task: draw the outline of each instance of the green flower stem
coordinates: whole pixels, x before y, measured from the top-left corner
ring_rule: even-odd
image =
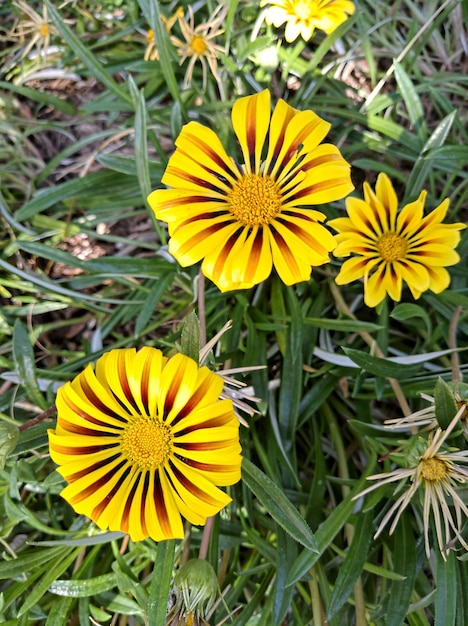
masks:
[[[335,414],[330,408],[329,404],[324,402],[323,409],[337,457],[338,471],[339,477],[346,480],[350,479],[345,449],[338,424]],[[359,576],[353,589],[355,605],[356,626],[366,626],[366,610],[361,578]],[[348,545],[351,545],[354,534],[354,527],[348,523],[345,526],[345,534]],[[343,499],[350,493],[350,487],[345,484],[341,486]]]
[[[212,516],[207,518],[202,537],[199,554],[199,559],[202,560],[206,559],[208,551],[210,539],[214,521],[214,517]]]
[[[458,352],[456,351],[457,347],[456,335],[459,319],[463,310],[461,306],[457,306],[450,321],[448,339],[448,344],[449,348],[454,350],[451,355],[452,373],[452,379],[454,383],[463,381],[461,372]]]
[[[318,625],[323,624],[323,613],[322,604],[320,598],[320,593],[318,583],[317,575],[315,567],[310,570],[310,574],[312,578],[309,582],[309,586],[311,597],[312,607],[313,623]]]
[[[339,311],[348,317],[357,320],[356,316],[350,311],[343,298],[339,289],[334,281],[330,281],[329,286],[337,307]],[[397,380],[393,378],[387,378],[388,381],[392,388],[398,403],[404,416],[407,416],[411,414],[411,410],[408,404],[400,386]],[[381,358],[385,358],[385,356],[373,337],[367,331],[360,331],[359,334],[361,337],[373,351],[375,355]]]
[[[205,277],[200,267],[198,278],[198,314],[200,325],[200,345],[205,346],[207,341],[206,328],[206,319],[205,296]]]

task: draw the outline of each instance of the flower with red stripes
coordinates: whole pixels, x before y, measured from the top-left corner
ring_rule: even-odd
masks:
[[[335,245],[334,237],[321,223],[325,218],[324,214],[310,207],[341,199],[353,190],[349,166],[335,146],[321,143],[331,126],[310,110],[298,111],[280,99],[271,115],[270,108],[270,92],[265,90],[255,95],[243,97],[235,102],[232,112],[232,124],[242,151],[243,163],[239,163],[228,155],[215,132],[194,121],[185,125],[176,141],[176,148],[161,181],[171,189],[158,189],[149,195],[148,200],[157,218],[168,223],[170,239],[169,251],[183,267],[192,265],[203,259],[202,272],[223,291],[249,288],[265,280],[275,268],[282,281],[288,285],[310,279],[311,267],[326,264]]]
[[[133,349],[114,349],[99,358],[94,369],[91,364],[73,380],[59,389],[56,402],[58,415],[56,430],[48,430],[51,456],[58,466],[58,471],[68,483],[61,494],[79,514],[87,515],[102,529],[126,532],[135,541],[150,537],[157,541],[172,538],[183,538],[184,532],[181,515],[194,525],[203,525],[208,517],[217,513],[232,500],[219,486],[230,486],[240,480],[241,452],[239,440],[239,424],[231,401],[218,399],[224,386],[221,377],[181,353],[167,359],[156,348],[144,347],[137,351]]]

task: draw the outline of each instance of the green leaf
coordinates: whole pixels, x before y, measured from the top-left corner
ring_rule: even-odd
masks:
[[[404,101],[408,112],[409,118],[412,123],[421,142],[424,142],[427,136],[427,129],[424,120],[424,113],[422,105],[413,83],[408,75],[398,61],[394,61],[394,66],[395,76],[399,89],[400,94]]]
[[[346,602],[351,594],[353,588],[361,573],[364,564],[368,556],[368,550],[372,539],[374,514],[373,510],[358,515],[353,538],[349,550],[343,563],[340,567],[338,573],[330,600],[327,612],[328,619],[332,619],[339,610]]]
[[[181,352],[185,355],[193,359],[198,365],[200,350],[200,324],[196,313],[193,311],[187,315],[181,333]]]
[[[0,81],[0,89],[16,93],[30,100],[52,107],[56,110],[67,115],[72,115],[76,114],[76,108],[68,101],[38,89],[33,89],[22,85],[18,85],[11,82]]]
[[[15,450],[19,437],[20,432],[17,426],[8,422],[1,421],[0,424],[0,470],[4,469],[6,460],[9,454]]]
[[[414,319],[418,320],[421,319],[424,321],[428,335],[430,335],[432,327],[430,317],[425,309],[419,305],[411,303],[403,303],[396,306],[390,314],[390,317],[399,321],[405,321]]]
[[[63,558],[52,563],[50,565],[38,583],[34,585],[25,599],[23,604],[19,610],[18,615],[21,616],[33,607],[42,597],[53,583],[56,580],[63,574],[77,557],[81,550],[81,548],[79,548],[67,553]]]
[[[36,377],[36,373],[34,352],[30,342],[28,334],[24,326],[18,318],[14,324],[13,339],[13,354],[17,369],[20,384],[24,387],[28,397],[34,404],[44,410],[47,408],[47,404],[39,388]]]
[[[349,332],[371,332],[381,330],[382,326],[378,324],[349,319],[310,318],[305,317],[303,320],[304,323],[312,326],[329,330],[339,331],[348,333]]]
[[[313,553],[317,553],[317,544],[313,534],[309,527],[303,518],[277,485],[248,459],[244,458],[242,464],[242,477],[243,481],[266,509],[273,519],[293,538]]]
[[[403,514],[400,518],[395,531],[395,537],[392,555],[393,565],[394,571],[405,578],[401,581],[393,581],[390,588],[390,596],[388,601],[386,613],[386,622],[387,626],[403,626],[407,614],[416,576],[416,544],[414,534],[408,516]]]
[[[376,376],[399,379],[409,379],[419,372],[423,363],[419,363],[410,365],[393,362],[388,359],[376,357],[367,353],[355,349],[342,347],[342,349],[349,358],[360,367]]]
[[[49,587],[49,591],[57,595],[69,597],[89,597],[112,589],[117,586],[117,578],[115,573],[110,573],[91,578],[80,580],[64,580],[56,579]]]
[[[373,455],[370,459],[366,472],[356,484],[346,497],[334,508],[328,517],[320,526],[315,534],[315,538],[318,548],[318,552],[304,551],[300,554],[291,570],[288,580],[289,585],[295,584],[311,569],[320,558],[340,530],[348,521],[351,514],[356,506],[356,502],[353,499],[364,487],[367,475],[371,474],[375,466],[377,456]]]
[[[147,324],[155,312],[157,306],[174,279],[174,272],[168,271],[170,272],[165,273],[158,279],[154,281],[148,296],[138,314],[135,324],[135,329],[134,334],[137,337],[143,332]]]
[[[446,429],[455,416],[458,410],[453,393],[449,386],[443,379],[439,377],[436,383],[434,391],[434,395],[435,415],[439,425],[442,429]]]
[[[445,561],[437,547],[434,551],[436,560],[435,579],[437,583],[435,587],[435,615],[434,626],[455,626],[457,606],[457,595],[455,591],[457,587],[456,557],[454,551],[449,551]]]
[[[17,558],[9,561],[5,561],[0,562],[0,580],[11,579],[19,576],[24,573],[33,571],[36,568],[42,566],[49,561],[57,558],[67,552],[64,550],[63,546],[56,546],[54,547],[50,547],[45,550],[35,549],[23,554]]]
[[[175,540],[166,540],[160,542],[157,547],[156,555],[149,593],[149,597],[147,611],[148,624],[152,626],[164,626],[166,621],[167,613],[167,606],[172,575],[174,564]]]
[[[89,69],[93,76],[109,89],[112,93],[125,102],[130,103],[131,99],[130,95],[119,86],[119,85],[105,70],[102,63],[92,54],[88,46],[84,45],[80,39],[65,23],[62,17],[55,6],[48,0],[43,0],[47,7],[50,18],[61,35],[72,51],[78,56],[85,66]]]

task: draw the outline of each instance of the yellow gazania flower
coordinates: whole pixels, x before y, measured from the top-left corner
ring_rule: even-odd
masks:
[[[334,251],[334,256],[343,257],[357,255],[344,262],[335,282],[341,286],[364,277],[364,298],[367,306],[375,307],[388,295],[395,301],[400,301],[403,280],[407,283],[415,300],[427,289],[439,294],[450,284],[450,276],[445,267],[456,264],[461,258],[454,250],[460,239],[459,231],[465,227],[463,223],[442,224],[449,206],[448,198],[429,214],[423,217],[426,190],[422,192],[417,200],[405,206],[398,213],[398,199],[389,178],[382,172],[378,177],[374,193],[368,184],[364,183],[364,200],[353,197],[346,198],[346,206],[348,217],[331,220],[328,224],[339,233],[336,237],[338,245]]]
[[[393,518],[388,534],[392,534],[403,512],[421,488],[423,495],[423,527],[426,556],[430,558],[429,526],[431,510],[434,521],[438,546],[444,560],[452,542],[457,539],[467,551],[468,544],[461,534],[462,526],[468,518],[468,508],[456,490],[468,480],[468,451],[447,451],[440,449],[461,418],[458,413],[445,431],[439,428],[429,436],[429,440],[423,444],[422,454],[407,468],[399,468],[387,473],[369,476],[368,480],[377,481],[372,485],[356,495],[353,499],[357,499],[383,485],[398,482],[395,492],[403,485],[409,481],[408,487],[392,505],[382,520],[373,538],[378,537],[388,523]],[[454,516],[450,507],[455,511]]]
[[[195,62],[200,61],[202,68],[202,84],[204,90],[206,88],[207,76],[207,64],[214,78],[218,83],[220,79],[217,69],[217,63],[218,53],[226,51],[223,47],[215,44],[213,40],[225,31],[219,28],[227,14],[228,6],[219,5],[205,23],[195,26],[193,8],[189,4],[188,11],[189,17],[187,21],[183,15],[179,16],[178,21],[184,40],[183,41],[174,36],[170,38],[181,58],[180,63],[181,66],[189,57],[190,60],[188,64],[184,79],[183,86],[184,89],[188,88],[191,84]]]
[[[355,12],[354,4],[349,0],[261,0],[260,6],[272,5],[266,9],[265,21],[277,28],[286,22],[285,31],[285,38],[287,42],[292,42],[300,35],[306,42],[311,38],[316,28],[321,30],[328,34],[332,32]]]
[[[217,487],[235,484],[240,478],[241,459],[237,419],[230,400],[218,400],[223,387],[222,378],[181,353],[167,359],[156,348],[144,347],[137,351],[133,349],[115,349],[99,357],[95,369],[90,365],[72,381],[59,388],[57,399],[57,429],[48,431],[51,457],[58,465],[58,471],[69,484],[61,494],[78,513],[89,516],[100,528],[127,532],[134,542],[151,536],[156,541],[172,538],[183,538],[184,532],[181,515],[193,524],[202,525],[232,500]]]
[[[328,263],[330,251],[335,247],[334,237],[320,223],[325,217],[322,212],[303,207],[339,200],[353,189],[350,177],[350,167],[334,145],[320,143],[331,126],[311,111],[298,111],[279,99],[270,120],[270,93],[266,90],[258,94],[237,99],[232,111],[233,128],[242,149],[244,164],[240,165],[227,154],[217,134],[195,121],[184,126],[176,142],[177,149],[170,159],[161,182],[174,188],[155,191],[147,198],[157,218],[169,223],[169,251],[183,267],[203,260],[202,271],[221,291],[250,288],[266,279],[274,266],[282,281],[289,285],[309,279],[312,267]]]

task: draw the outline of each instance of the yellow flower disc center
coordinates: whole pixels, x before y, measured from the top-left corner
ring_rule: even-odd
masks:
[[[405,257],[408,246],[406,239],[393,232],[390,232],[383,235],[379,240],[377,244],[378,252],[383,259],[389,261],[395,261]]]
[[[446,477],[449,473],[448,467],[445,461],[436,457],[425,459],[421,459],[421,476],[425,481],[434,482],[438,482]]]
[[[197,55],[201,56],[206,53],[207,49],[208,51],[208,46],[205,41],[203,37],[199,35],[195,35],[192,39],[190,43],[190,46],[193,52]]]
[[[310,20],[314,15],[316,7],[316,3],[312,1],[301,0],[295,4],[294,11],[295,17],[296,15],[297,20],[304,21]]]
[[[44,24],[41,24],[38,30],[40,36],[43,38],[47,37],[49,35],[50,31],[49,25],[46,23],[42,23]]]
[[[266,177],[256,174],[246,174],[236,181],[228,195],[227,199],[230,206],[230,210],[238,221],[248,226],[263,225],[268,223],[281,211],[281,196],[277,184],[272,178]]]
[[[143,416],[131,421],[121,437],[121,451],[123,455],[132,464],[143,470],[153,469],[164,465],[170,455],[173,436],[171,428],[158,420]]]
[[[154,33],[152,29],[149,29],[147,32],[145,37],[148,44],[156,42],[155,41]]]

